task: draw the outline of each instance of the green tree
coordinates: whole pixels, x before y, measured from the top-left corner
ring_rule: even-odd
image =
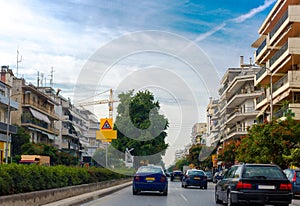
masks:
[[[184,158],[182,158],[178,160],[175,164],[175,168],[181,170],[182,171],[183,170],[183,166],[188,166],[190,163],[186,157]]]
[[[285,157],[290,156],[293,149],[299,148],[300,136],[300,122],[293,119],[288,115],[284,121],[278,121],[266,122],[262,124],[253,125],[251,129],[248,131],[248,135],[244,138],[242,140],[240,145],[237,149],[237,159],[242,162],[268,163],[272,163],[277,164],[283,168],[287,167],[291,164],[291,160]]]
[[[200,166],[199,163],[200,162],[199,159],[199,155],[202,149],[202,146],[197,144],[193,145],[192,145],[189,150],[189,154],[186,157],[189,163],[199,167]]]
[[[29,143],[30,139],[30,135],[27,133],[23,127],[17,126],[17,132],[16,134],[12,134],[12,156],[21,155],[22,153],[22,152],[21,148],[23,144]]]
[[[138,167],[141,160],[146,161],[152,164],[159,164],[168,146],[165,142],[165,139],[167,135],[166,130],[168,126],[168,120],[163,115],[159,114],[159,108],[160,110],[159,102],[154,100],[154,95],[148,91],[140,91],[134,95],[133,90],[119,95],[120,103],[117,108],[118,114],[114,126],[117,131],[117,139],[112,141],[112,146],[123,153],[128,148],[134,148],[131,154],[135,156],[135,166]]]

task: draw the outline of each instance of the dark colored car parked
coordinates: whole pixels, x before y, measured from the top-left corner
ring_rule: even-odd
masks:
[[[190,169],[189,171],[188,169],[182,179],[182,187],[187,188],[189,186],[199,186],[200,188],[207,189],[207,177],[204,171],[195,169]]]
[[[173,171],[171,174],[171,178],[170,176],[171,181],[177,180],[182,181],[183,174],[182,171],[178,170]]]
[[[271,204],[283,206],[287,206],[291,203],[292,199],[292,191],[291,193],[292,186],[290,182],[287,178],[280,167],[272,164],[244,164],[240,165],[235,165],[230,168],[224,175],[222,179],[216,184],[215,189],[215,199],[216,203],[227,203],[227,205],[232,205],[240,203],[253,204]]]
[[[292,191],[293,195],[300,195],[300,169],[285,169],[284,172],[291,183],[292,185]]]
[[[207,181],[210,182],[214,181],[213,180],[213,173],[210,171],[206,171],[205,173],[207,177]]]
[[[139,193],[143,191],[158,191],[162,193],[165,197],[168,193],[168,180],[161,166],[141,166],[137,171],[133,179],[132,189],[133,195],[137,195]]]

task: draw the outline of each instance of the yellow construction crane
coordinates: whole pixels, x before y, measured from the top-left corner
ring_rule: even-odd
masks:
[[[109,97],[109,99],[103,100],[94,101],[90,102],[86,102],[78,104],[78,106],[88,106],[100,104],[106,104],[107,102],[109,109],[109,118],[113,118],[113,103],[115,102],[119,102],[119,100],[114,100],[113,97],[113,90],[111,89],[108,91],[110,92]]]

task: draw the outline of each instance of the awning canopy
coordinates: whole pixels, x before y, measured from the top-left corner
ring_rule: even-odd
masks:
[[[51,123],[48,117],[40,112],[31,108],[30,109],[29,107],[30,111],[35,118],[45,122],[49,124]]]
[[[69,111],[72,116],[77,118],[78,119],[82,119],[82,117],[81,117],[73,111],[69,109]]]

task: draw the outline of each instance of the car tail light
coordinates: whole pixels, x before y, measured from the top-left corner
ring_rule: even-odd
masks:
[[[252,189],[252,184],[250,183],[246,183],[239,181],[236,186],[238,189]]]
[[[292,190],[292,184],[290,183],[283,183],[282,185],[281,183],[279,189],[282,190]]]
[[[140,181],[140,176],[135,176],[134,179],[136,181]]]
[[[297,180],[297,175],[295,171],[294,174],[294,175],[292,179],[292,182],[296,182],[297,181],[296,178]]]
[[[165,176],[161,176],[160,181],[161,182],[166,182],[166,177]]]

